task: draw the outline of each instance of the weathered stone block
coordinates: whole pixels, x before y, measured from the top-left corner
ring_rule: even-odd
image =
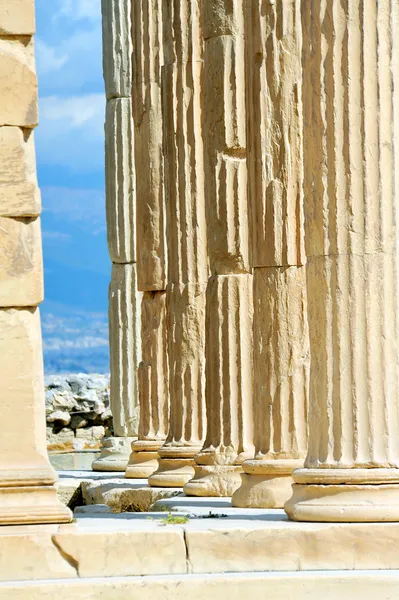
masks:
[[[131,29],[131,0],[102,0],[103,32],[103,46],[105,50],[103,53],[103,68],[106,92],[107,98],[126,97],[130,97],[131,93],[132,46]]]
[[[305,261],[304,242],[303,151],[302,80],[301,47],[302,41],[300,3],[291,1],[285,2],[271,2],[264,0],[247,0],[246,5],[246,62],[248,126],[248,157],[249,189],[252,207],[253,225],[253,266],[258,267],[303,265]]]
[[[11,485],[19,481],[24,483],[30,481],[52,483],[55,476],[47,461],[45,426],[44,390],[39,309],[18,309],[0,310],[0,354],[1,358],[0,395],[2,400],[0,406],[0,415],[2,426],[0,462],[0,487],[6,484]],[[22,436],[15,435],[17,430],[22,431]]]
[[[35,23],[34,0],[0,0],[0,35],[33,35],[35,32]]]
[[[111,390],[110,401],[113,414],[114,433],[116,437],[136,436],[138,427],[138,401],[137,378],[138,349],[137,344],[138,337],[136,333],[137,305],[136,291],[137,287],[136,272],[136,265],[113,265],[112,276],[109,293],[109,321],[111,360]]]
[[[248,273],[251,268],[249,248],[249,205],[247,191],[247,170],[245,101],[244,40],[242,35],[218,37],[206,40],[204,56],[204,105],[206,109],[203,114],[205,165],[205,183],[208,243],[211,270],[213,274]]]
[[[29,128],[34,128],[38,124],[37,80],[35,70],[33,41],[29,41],[13,39],[0,39],[0,125],[14,125]]]
[[[203,12],[205,4],[200,0],[163,0],[162,9],[163,29],[164,34],[163,39],[164,64],[169,65],[175,63],[182,64],[190,62],[201,61],[203,52],[203,41],[202,32]]]
[[[35,306],[43,300],[43,282],[40,219],[15,219],[0,217],[0,307]]]
[[[135,170],[138,176],[136,182],[137,230],[137,244],[140,251],[137,256],[137,268],[138,290],[143,291],[166,290],[166,270],[164,182],[163,135],[163,124],[161,93],[161,68],[163,63],[162,22],[162,0],[135,0],[132,5],[133,69],[132,99],[133,105],[135,161]]]
[[[111,260],[116,263],[128,263],[136,261],[135,202],[134,152],[132,108],[131,99],[116,99],[107,101],[105,132],[106,154],[106,200],[107,222],[108,243]]]
[[[142,358],[138,371],[140,408],[139,440],[159,440],[164,441],[168,433],[169,413],[169,403],[167,345],[166,308],[166,292],[148,292],[143,294],[141,309],[141,344]]]
[[[167,291],[168,349],[170,388],[170,424],[167,444],[179,446],[186,442],[188,446],[201,446],[205,433],[205,329],[206,295],[203,287],[198,285],[183,285],[169,284]]]
[[[309,387],[310,353],[306,295],[306,267],[292,267],[290,268],[267,268],[254,270],[254,335],[255,413],[256,449],[259,454],[271,459],[304,459],[307,448],[307,418]]]
[[[0,127],[0,216],[19,217],[38,216],[41,210],[40,193],[37,185],[35,156],[33,132],[15,127]]]
[[[203,144],[201,124],[201,89],[202,67],[201,63],[184,63],[180,65],[175,64],[164,67],[163,78],[164,148],[165,156],[165,188],[167,215],[168,269],[168,282],[176,284],[205,285],[208,277],[206,226],[205,209],[205,194]]]
[[[134,138],[136,182],[137,232],[137,245],[140,249],[137,258],[137,267],[138,287],[140,291],[156,291],[164,290],[166,285],[165,210],[164,183],[164,165],[162,127],[161,90],[159,83],[144,84],[134,91],[133,104],[133,114],[135,127]]]

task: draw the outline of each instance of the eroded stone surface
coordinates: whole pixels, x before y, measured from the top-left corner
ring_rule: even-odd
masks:
[[[111,508],[114,513],[131,512],[146,512],[156,501],[175,496],[181,493],[181,489],[158,489],[147,486],[141,483],[135,484],[131,484],[122,480],[116,480],[105,483],[101,482],[82,482],[82,489],[83,497],[86,504],[105,504]]]
[[[40,219],[16,219],[0,217],[0,307],[35,306],[43,300],[43,292],[42,257]]]
[[[19,126],[29,128],[35,127],[38,122],[37,87],[37,81],[34,63],[33,41],[28,38],[17,39],[11,38],[2,38],[0,42],[0,93],[2,100],[0,108],[0,125]]]
[[[0,35],[33,35],[35,32],[35,21],[34,0],[12,0],[12,3],[7,0],[0,0]]]
[[[10,217],[26,217],[39,215],[41,208],[40,193],[37,185],[36,168],[33,133],[16,127],[0,127],[0,162],[2,166],[0,174],[0,215]]]

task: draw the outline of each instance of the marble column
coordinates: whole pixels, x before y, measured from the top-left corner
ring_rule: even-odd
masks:
[[[196,0],[162,0],[164,34],[164,64],[162,78],[165,172],[165,189],[167,212],[168,265],[167,310],[170,410],[169,432],[166,442],[159,451],[159,469],[148,479],[151,486],[181,487],[194,475],[193,458],[201,448],[205,432],[205,319],[207,268],[203,151],[201,120],[201,91],[203,72],[202,54],[201,3]]]
[[[138,439],[133,445],[125,477],[134,478],[149,477],[157,468],[158,450],[164,443],[168,429],[168,405],[169,401],[167,361],[166,312],[166,258],[163,135],[161,73],[163,62],[163,13],[162,0],[136,0],[132,6],[133,71],[132,95],[133,99],[133,115],[135,127],[135,167],[138,174],[136,185],[137,227],[137,261],[138,289],[143,292],[140,335],[142,356],[138,369],[138,378],[140,417]]]
[[[93,462],[92,469],[102,471],[125,471],[132,441],[137,438],[138,414],[137,371],[138,357],[137,335],[136,331],[139,305],[136,296],[136,274],[135,190],[131,85],[132,72],[131,63],[132,42],[130,33],[131,23],[131,0],[102,1],[104,60],[103,66],[107,101],[105,129],[106,183],[106,205],[108,244],[113,267],[109,295],[109,325],[111,364],[111,396],[110,401],[113,418],[114,436],[103,439],[100,457]]]
[[[148,478],[158,467],[158,451],[165,441],[168,431],[169,418],[167,352],[166,305],[166,293],[161,291],[144,292],[141,307],[141,342],[142,360],[139,365],[138,374],[140,410],[140,416],[138,440],[132,444],[132,452],[125,474],[126,478]]]
[[[247,184],[245,91],[244,4],[242,0],[233,3],[223,0],[204,4],[202,8],[204,48],[203,63],[203,104],[202,123],[204,143],[205,201],[209,260],[211,275],[207,285],[206,306],[206,389],[207,434],[202,450],[195,456],[195,477],[183,487],[186,495],[211,496],[231,496],[240,485],[241,463],[254,454],[253,437],[253,403],[252,317],[253,313],[251,264],[249,246],[249,214]]]
[[[254,307],[254,371],[255,457],[243,463],[242,485],[233,496],[233,506],[281,508],[290,495],[293,469],[303,465],[307,447],[307,412],[310,357],[307,312],[303,217],[302,115],[301,22],[301,0],[284,0],[275,3],[268,0],[247,0],[246,5],[246,80],[248,120],[248,150],[249,192],[251,200],[253,225]]]
[[[44,380],[39,305],[43,299],[43,272],[40,222],[41,204],[36,174],[36,163],[33,131],[38,122],[37,82],[35,66],[33,35],[35,31],[34,0],[28,0],[23,3],[0,4],[0,189],[0,419],[1,425],[0,448],[0,525],[36,524],[69,522],[72,518],[71,511],[58,501],[54,483],[58,477],[49,462],[46,445]]]
[[[399,5],[397,0],[381,0],[374,2],[355,0],[348,2],[306,0],[303,4],[304,66],[305,152],[305,205],[308,307],[312,360],[310,380],[310,436],[305,468],[295,471],[293,493],[285,508],[291,518],[302,521],[399,521],[399,358],[398,221],[399,180],[398,173],[399,110]]]

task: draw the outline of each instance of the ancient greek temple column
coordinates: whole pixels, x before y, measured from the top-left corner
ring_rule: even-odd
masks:
[[[101,454],[93,463],[92,469],[104,471],[125,471],[129,457],[131,444],[137,435],[138,418],[137,368],[138,362],[137,323],[138,313],[135,221],[135,197],[131,84],[131,57],[132,47],[130,31],[131,25],[131,0],[102,0],[103,27],[104,59],[104,76],[107,100],[105,131],[106,145],[106,200],[108,243],[110,256],[113,264],[109,296],[109,317],[111,388],[110,402],[113,418],[114,436],[103,440]]]
[[[58,501],[54,484],[57,477],[49,462],[46,445],[43,365],[39,305],[43,299],[43,272],[40,221],[41,203],[37,180],[33,129],[38,124],[37,91],[33,36],[35,31],[34,0],[28,0],[23,3],[1,3],[0,8],[0,282],[0,418],[1,424],[0,447],[0,524],[58,523],[71,521],[72,513]]]
[[[254,308],[253,344],[254,348],[255,458],[243,463],[242,485],[233,496],[233,505],[241,507],[282,507],[291,494],[292,470],[303,465],[307,446],[307,409],[310,354],[307,318],[305,259],[303,241],[303,203],[301,61],[301,0],[272,2],[268,0],[246,0],[246,38],[249,192],[251,200],[253,224]]]
[[[166,333],[166,266],[164,176],[163,139],[161,85],[161,70],[163,63],[162,0],[135,0],[132,5],[133,71],[132,87],[136,178],[137,240],[138,245],[137,262],[138,289],[142,292],[140,337],[142,355],[138,370],[140,416],[138,440],[132,443],[132,450],[125,477],[134,478],[147,477],[157,469],[158,450],[164,443],[168,430],[168,406],[169,402]]]
[[[293,494],[285,508],[290,518],[308,521],[399,521],[399,338],[398,241],[399,173],[398,154],[399,130],[399,3],[395,0],[341,2],[308,0],[303,3],[305,154],[305,200],[308,306],[312,360],[310,382],[310,439],[305,468],[295,472]]]
[[[202,450],[195,456],[195,477],[183,487],[186,495],[211,496],[231,496],[240,485],[243,460],[253,456],[253,356],[252,321],[253,309],[252,292],[253,282],[249,242],[249,214],[247,184],[245,90],[245,58],[244,1],[233,2],[224,0],[219,2],[205,2],[202,6],[204,49],[202,123],[204,144],[205,186],[205,202],[208,239],[208,252],[211,274],[207,287],[206,302],[206,390],[207,435]]]
[[[165,172],[165,192],[167,212],[166,236],[168,241],[168,282],[166,299],[167,311],[170,406],[170,422],[167,440],[160,450],[159,469],[148,479],[151,486],[182,486],[194,475],[193,458],[201,448],[205,432],[205,317],[207,269],[203,150],[201,122],[201,84],[203,71],[200,3],[196,0],[162,0],[164,35],[164,64],[162,78]]]

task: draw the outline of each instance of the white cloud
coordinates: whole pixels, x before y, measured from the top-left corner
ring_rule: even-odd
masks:
[[[58,242],[65,242],[70,241],[72,235],[65,233],[53,231],[42,231],[42,238],[45,238],[51,240],[55,240]]]
[[[42,40],[38,39],[36,42],[36,51],[37,67],[41,74],[45,74],[52,73],[59,70],[67,63],[69,59],[68,55],[61,50],[61,55],[57,50],[48,45]]]
[[[36,134],[36,141],[38,160],[39,164],[63,166],[77,172],[95,170],[103,167],[104,161],[104,124],[105,98],[103,93],[63,98],[58,96],[43,97],[40,102],[40,124]]]
[[[58,11],[55,15],[56,20],[63,17],[66,17],[76,21],[87,19],[89,20],[96,21],[101,18],[100,4],[101,0],[62,0]]]

